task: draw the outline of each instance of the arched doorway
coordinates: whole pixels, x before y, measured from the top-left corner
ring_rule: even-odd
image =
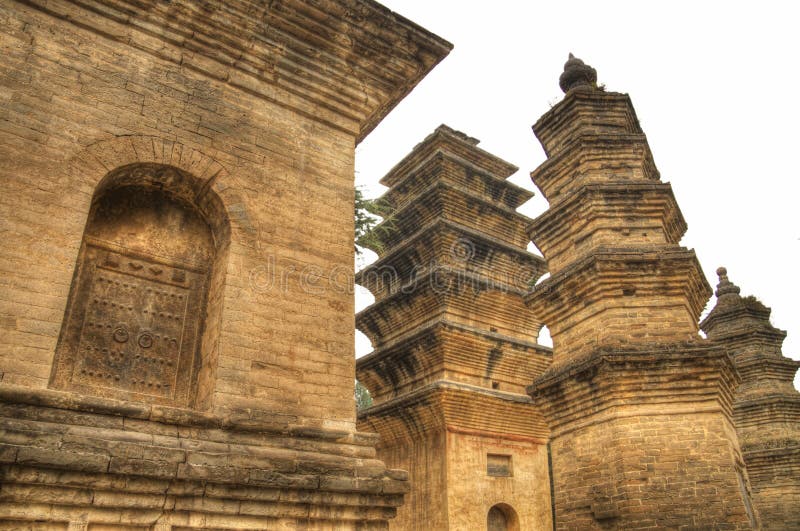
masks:
[[[218,198],[201,196],[201,184],[193,177],[173,167],[155,164],[135,164],[111,172],[100,184],[94,194],[74,275],[51,378],[51,387],[70,390],[90,395],[180,406],[195,405],[198,372],[211,362],[207,349],[201,348],[209,312],[207,307],[215,269],[220,270],[219,256],[227,244],[229,230],[219,230],[228,226]]]
[[[502,503],[492,506],[489,510],[487,516],[487,531],[519,531],[519,524],[517,514],[511,506],[507,504]]]

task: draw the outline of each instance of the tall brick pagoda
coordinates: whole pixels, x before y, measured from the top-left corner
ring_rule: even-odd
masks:
[[[699,338],[697,320],[711,293],[694,252],[678,245],[686,226],[669,184],[662,183],[628,95],[598,89],[595,70],[571,55],[559,82],[566,97],[541,117],[533,128],[548,158],[531,176],[551,205],[531,224],[530,235],[546,258],[552,276],[534,287],[526,302],[549,327],[554,345],[553,365],[528,388],[551,430],[556,528],[561,529],[684,527],[695,529],[749,529],[757,525],[757,513],[752,509],[747,478],[732,420],[732,397],[739,378],[725,350]]]
[[[390,529],[504,529],[550,528],[551,518],[545,424],[525,392],[525,385],[544,371],[552,359],[550,350],[534,342],[542,323],[524,303],[523,295],[544,271],[544,260],[526,251],[528,219],[514,211],[533,194],[506,181],[518,168],[476,147],[478,141],[442,125],[380,181],[391,189],[382,198],[391,213],[377,230],[380,260],[359,273],[356,280],[375,294],[376,302],[356,316],[356,326],[370,338],[376,350],[357,361],[357,377],[371,392],[375,404],[359,416],[358,429],[381,434],[378,455],[392,467],[409,470],[412,490]]]
[[[741,297],[739,287],[729,281],[726,268],[718,268],[719,282],[717,289],[717,304],[700,325],[709,339],[724,346],[732,357],[742,379],[734,398],[734,417],[736,428],[753,490],[753,501],[760,514],[764,529],[800,529],[800,396],[793,384],[794,374],[800,366],[800,362],[784,357],[780,348],[787,333],[774,327],[770,322],[770,310],[753,296]]]

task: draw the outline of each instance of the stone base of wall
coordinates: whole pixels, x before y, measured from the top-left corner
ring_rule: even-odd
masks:
[[[386,529],[409,487],[406,472],[389,470],[375,456],[376,435],[312,429],[242,416],[223,418],[190,410],[84,397],[65,392],[0,385],[0,529],[138,530],[241,529]]]

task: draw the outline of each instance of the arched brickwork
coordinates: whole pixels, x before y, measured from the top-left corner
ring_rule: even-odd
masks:
[[[206,409],[210,406],[214,388],[223,294],[231,234],[228,201],[236,199],[231,193],[219,194],[215,188],[221,179],[229,178],[224,167],[206,154],[151,137],[122,137],[90,146],[71,160],[68,172],[94,187],[85,217],[85,229],[79,245],[74,275],[50,380],[50,387],[75,390],[87,394]]]

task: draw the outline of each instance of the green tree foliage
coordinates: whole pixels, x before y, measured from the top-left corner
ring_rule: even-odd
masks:
[[[368,408],[372,405],[372,398],[367,388],[362,385],[357,379],[355,382],[355,396],[356,406],[358,411]]]
[[[355,243],[356,241],[355,251],[359,256],[362,252],[359,245],[363,245],[373,249],[380,249],[380,242],[373,230],[378,223],[382,210],[376,201],[365,198],[360,187],[355,187]],[[372,398],[366,387],[356,380],[354,394],[357,410],[361,410],[372,406]]]
[[[381,199],[365,199],[361,187],[355,187],[355,230],[356,254],[360,255],[362,252],[359,246],[363,246],[378,252],[382,251],[383,245],[381,236],[384,236],[393,230],[394,225],[390,213],[390,206]]]

